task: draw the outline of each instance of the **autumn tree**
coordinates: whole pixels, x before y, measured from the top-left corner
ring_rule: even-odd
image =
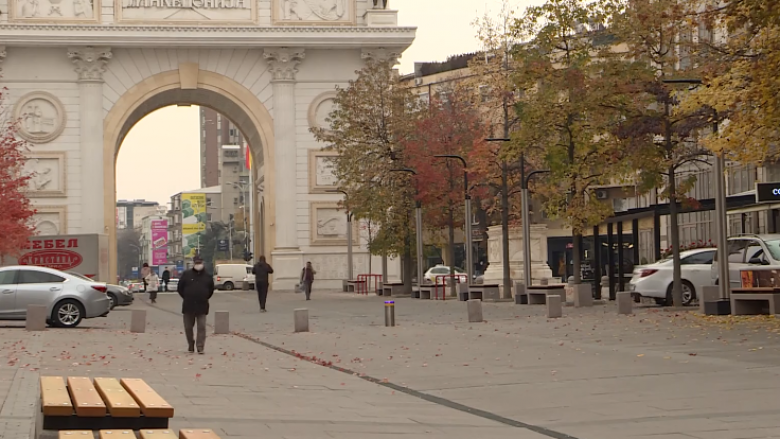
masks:
[[[623,172],[620,150],[608,129],[620,119],[617,114],[600,106],[607,91],[600,84],[602,72],[596,56],[599,32],[587,32],[585,27],[593,13],[592,6],[581,0],[548,0],[544,5],[527,9],[525,13],[515,24],[515,31],[529,42],[517,48],[517,55],[524,63],[524,71],[518,75],[518,87],[525,91],[520,110],[520,128],[511,145],[516,155],[525,154],[533,156],[549,170],[549,177],[537,182],[533,190],[544,197],[546,210],[551,217],[561,217],[572,230],[573,242],[574,283],[581,283],[582,232],[601,222],[613,212],[611,206],[593,195],[597,187],[609,183]]]
[[[407,88],[400,86],[398,74],[392,68],[395,61],[375,58],[370,58],[346,88],[338,88],[335,100],[335,108],[328,118],[330,127],[312,130],[315,138],[337,153],[334,163],[334,171],[339,183],[339,189],[346,192],[345,207],[351,211],[357,219],[369,220],[380,228],[376,238],[372,240],[370,251],[374,254],[389,256],[402,255],[404,266],[404,280],[407,290],[411,292],[412,254],[412,240],[411,213],[414,208],[414,192],[410,176],[392,170],[406,167],[408,157],[404,145],[423,109],[419,99]]]
[[[604,105],[619,112],[622,118],[612,131],[621,140],[629,166],[636,171],[636,181],[640,190],[660,188],[659,195],[669,200],[670,238],[674,264],[671,298],[676,307],[682,305],[682,290],[678,217],[680,203],[690,201],[685,195],[695,183],[695,177],[680,178],[679,173],[681,169],[701,163],[708,167],[707,152],[695,138],[698,131],[708,119],[701,106],[687,110],[678,109],[680,86],[672,82],[680,79],[689,80],[700,76],[698,69],[702,61],[694,49],[694,28],[691,24],[691,11],[686,3],[678,0],[605,0],[602,5],[610,23],[610,36],[616,40],[601,52],[614,93],[606,97]]]
[[[0,87],[0,207],[0,230],[2,234],[0,241],[0,260],[7,256],[17,257],[28,243],[28,238],[34,234],[34,227],[32,219],[35,212],[26,194],[31,175],[24,172],[25,154],[28,149],[27,143],[16,136],[19,121],[12,118],[8,107],[5,102],[7,95],[7,89]]]
[[[464,213],[464,196],[465,186],[463,164],[455,158],[435,157],[445,155],[456,155],[462,157],[469,166],[468,158],[475,145],[484,142],[485,130],[477,107],[471,105],[470,98],[455,90],[449,90],[430,100],[429,111],[414,125],[414,131],[405,144],[409,164],[417,173],[414,178],[419,192],[416,198],[421,202],[424,214],[424,224],[433,236],[438,236],[442,229],[448,228],[447,240],[449,247],[450,274],[454,274],[454,229],[464,223],[464,217],[471,218],[471,212]]]

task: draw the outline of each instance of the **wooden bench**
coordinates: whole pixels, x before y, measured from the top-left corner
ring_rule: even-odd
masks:
[[[140,439],[178,439],[178,437],[173,430],[148,430],[144,429],[139,431],[140,435]]]
[[[744,288],[732,289],[730,298],[732,315],[751,315],[768,314],[773,315],[780,314],[780,288],[762,287],[758,288]]]
[[[168,429],[169,419],[173,417],[174,409],[141,379],[97,378],[93,381],[86,377],[74,377],[44,376],[40,378],[41,390],[41,403],[42,429],[58,431],[69,430],[71,434],[75,431],[162,429]],[[74,436],[70,434],[64,437]]]
[[[195,429],[189,428],[180,430],[178,436],[173,430],[165,429],[162,430],[158,429],[143,429],[139,431],[140,439],[221,439],[212,429]],[[136,439],[135,433],[131,430],[100,430],[98,433],[98,439]],[[59,432],[58,439],[94,439],[93,431],[89,430],[64,430]]]
[[[561,297],[561,303],[566,304],[566,293],[564,284],[560,284],[558,285],[535,285],[527,286],[525,290],[528,299],[527,302],[529,305],[536,304],[547,304],[546,296],[550,295],[556,295]]]
[[[179,439],[220,439],[213,430],[207,429],[181,429],[180,432]]]

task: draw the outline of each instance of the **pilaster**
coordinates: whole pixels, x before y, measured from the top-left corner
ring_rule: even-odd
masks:
[[[74,69],[78,76],[79,94],[81,169],[81,179],[82,233],[106,233],[108,228],[104,221],[103,208],[104,186],[94,182],[104,180],[103,110],[102,106],[103,92],[103,74],[112,55],[110,48],[85,46],[85,47],[68,48],[67,55],[74,65]]]

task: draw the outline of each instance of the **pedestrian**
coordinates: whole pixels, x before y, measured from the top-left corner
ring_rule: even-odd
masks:
[[[162,282],[164,286],[164,291],[168,293],[168,286],[171,276],[170,272],[167,268],[163,271],[162,276]]]
[[[159,278],[154,271],[150,271],[150,274],[146,276],[144,280],[147,286],[145,290],[149,293],[149,297],[152,304],[156,303],[156,299],[160,284]]]
[[[188,344],[188,352],[193,353],[196,346],[199,354],[204,354],[206,334],[206,322],[209,311],[209,300],[213,295],[215,288],[214,280],[210,274],[206,272],[201,256],[194,256],[193,261],[193,268],[182,273],[176,290],[182,298],[182,310],[185,333]],[[193,328],[197,323],[197,338],[193,339]]]
[[[266,303],[269,286],[269,275],[274,272],[273,268],[266,262],[266,257],[262,255],[258,257],[258,261],[254,266],[252,272],[255,276],[255,285],[258,297],[260,308],[260,312],[262,313],[266,312]]]
[[[316,272],[313,268],[311,262],[307,262],[301,273],[301,283],[304,287],[305,294],[306,300],[310,300],[312,286]]]
[[[140,276],[144,286],[144,292],[148,291],[147,290],[147,279],[146,281],[147,276],[151,273],[151,269],[148,264],[149,263],[143,263],[140,274]]]

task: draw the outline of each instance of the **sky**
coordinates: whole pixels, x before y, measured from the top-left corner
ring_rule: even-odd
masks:
[[[200,188],[200,133],[198,107],[169,107],[158,110],[145,117],[129,132],[119,152],[117,163],[117,199],[143,199],[157,201],[161,204],[170,203],[170,196],[180,192]],[[485,14],[496,15],[501,11],[503,0],[389,0],[389,7],[399,11],[399,26],[417,26],[416,41],[402,56],[400,67],[401,73],[412,73],[414,62],[442,61],[451,55],[472,52],[480,49],[472,22]],[[542,0],[506,0],[512,9],[520,14],[528,5],[539,4]]]

